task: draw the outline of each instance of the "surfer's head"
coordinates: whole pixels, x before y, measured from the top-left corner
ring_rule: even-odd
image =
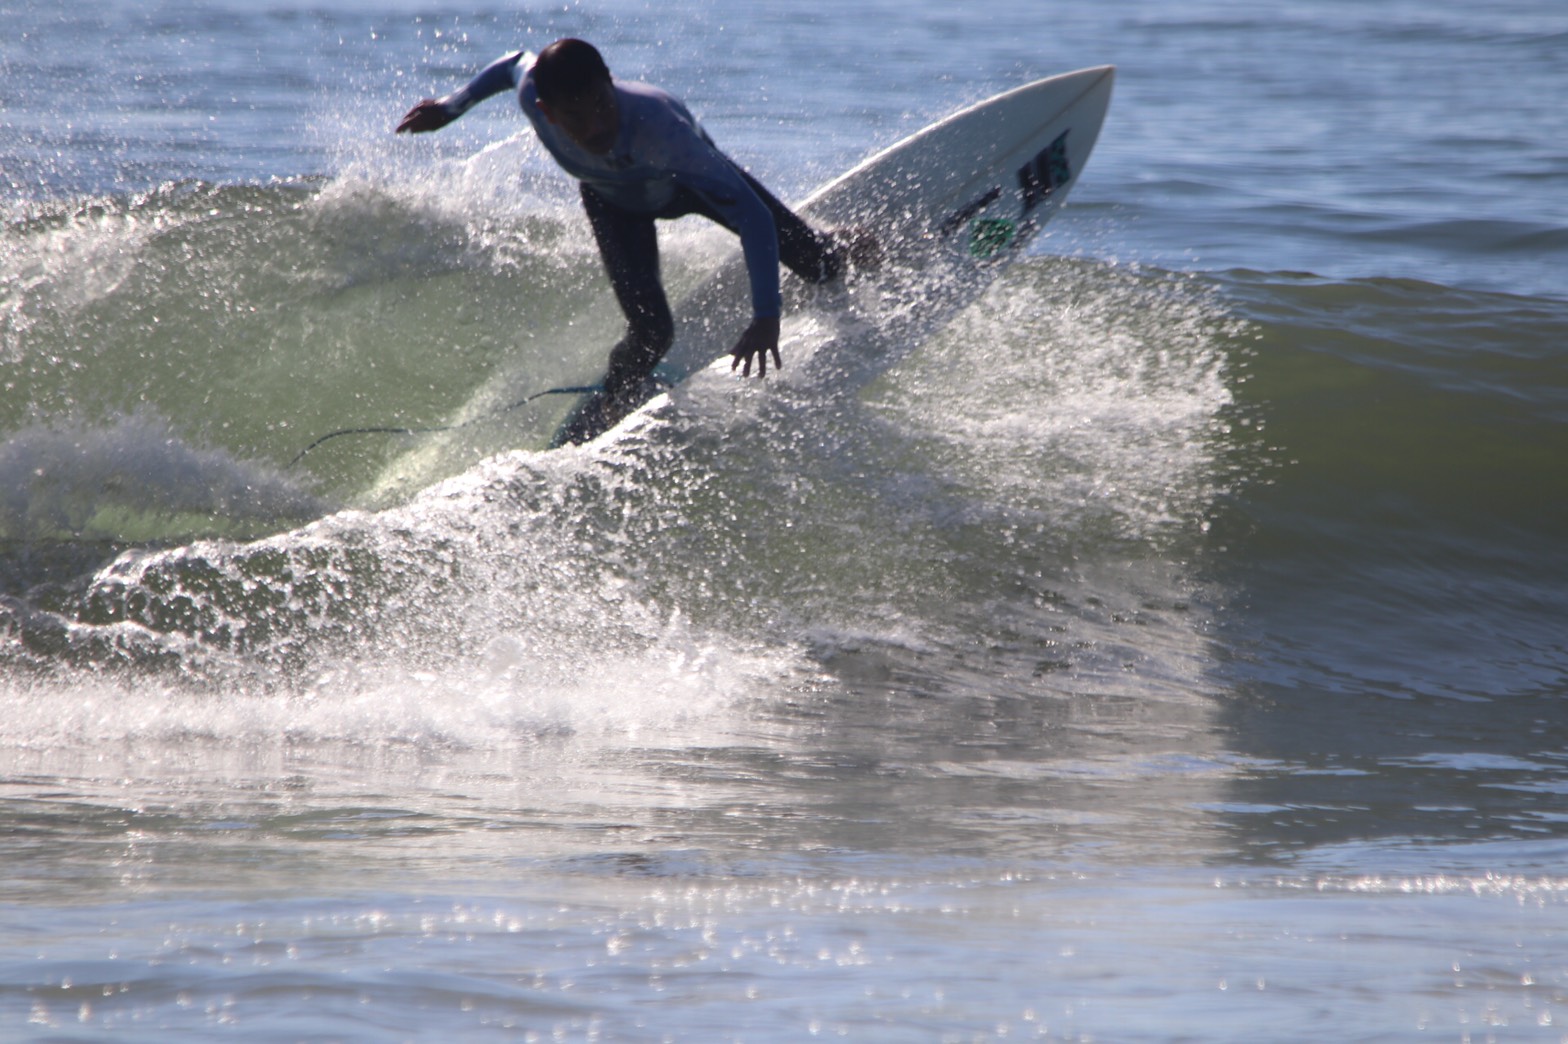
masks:
[[[564,37],[544,48],[533,65],[532,75],[540,110],[548,121],[559,127],[577,144],[588,151],[599,154],[607,152],[613,147],[619,128],[619,114],[609,70],[598,50],[584,40]]]

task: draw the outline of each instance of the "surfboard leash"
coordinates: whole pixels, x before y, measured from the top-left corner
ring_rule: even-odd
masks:
[[[455,424],[420,427],[375,426],[340,429],[321,436],[301,450],[286,466],[291,469],[309,453],[324,443],[342,436],[369,434],[417,435],[453,431],[469,427],[527,405],[544,396],[562,394],[585,394],[603,390],[599,385],[555,387],[536,392],[507,405],[487,411],[479,416]]]

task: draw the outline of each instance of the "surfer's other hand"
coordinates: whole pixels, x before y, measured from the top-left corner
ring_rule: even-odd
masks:
[[[440,101],[426,98],[422,100],[407,112],[395,129],[395,133],[413,132],[420,133],[437,130],[451,122],[454,118]]]
[[[768,369],[768,356],[771,352],[775,368],[781,368],[779,349],[780,321],[777,317],[756,317],[737,342],[732,352],[732,373],[737,367],[741,368],[743,377],[750,376],[753,358],[757,360],[759,377],[765,377]]]

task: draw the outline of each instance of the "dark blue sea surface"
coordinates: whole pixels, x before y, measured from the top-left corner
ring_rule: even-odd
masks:
[[[1563,1040],[1568,1009],[1568,379],[1568,12],[1552,2],[1090,4],[619,2],[456,11],[411,3],[123,3],[66,9],[28,0],[0,13],[0,920],[0,1039],[59,1039],[1066,1040]],[[684,98],[724,149],[790,200],[955,108],[1044,76],[1102,63],[1119,67],[1109,120],[1065,207],[1024,255],[955,317],[925,322],[942,280],[799,299],[785,322],[784,368],[764,383],[702,372],[618,438],[580,450],[537,452],[565,402],[530,392],[593,380],[621,326],[574,192],[505,97],[419,139],[390,133],[412,102],[452,90],[495,56],[565,35],[594,39],[618,76],[661,84]],[[727,257],[734,240],[694,218],[663,230],[665,278],[677,298]],[[300,456],[322,434],[349,428],[448,429],[338,437]],[[827,379],[841,359],[868,360],[853,384]]]

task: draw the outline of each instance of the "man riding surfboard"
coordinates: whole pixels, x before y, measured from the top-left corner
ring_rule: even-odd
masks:
[[[463,88],[440,99],[424,99],[408,111],[396,132],[431,132],[452,122],[481,100],[513,90],[543,145],[561,167],[579,181],[582,203],[619,305],[627,320],[627,332],[612,350],[600,392],[585,403],[557,436],[557,444],[586,442],[609,428],[657,391],[653,370],[674,341],[674,323],[661,280],[655,221],[699,213],[739,235],[749,275],[753,318],[734,344],[732,367],[749,376],[755,360],[759,377],[766,375],[769,357],[779,367],[780,261],[808,283],[825,283],[841,275],[852,253],[862,263],[874,262],[875,248],[864,235],[853,245],[813,229],[722,153],[680,100],[653,86],[613,79],[599,52],[585,41],[567,37],[548,45],[530,65],[521,51],[492,62]]]

